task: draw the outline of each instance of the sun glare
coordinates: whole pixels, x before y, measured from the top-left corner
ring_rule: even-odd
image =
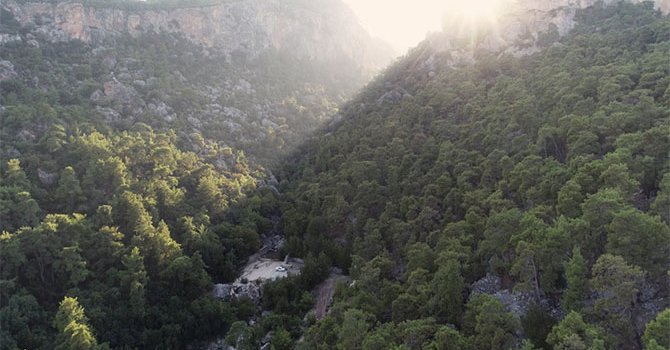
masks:
[[[467,1],[451,0],[446,0],[444,3],[445,7],[443,25],[450,27],[456,25],[462,30],[483,29],[480,27],[491,27],[495,26],[498,17],[502,8],[502,0],[471,0]]]
[[[464,1],[458,0],[447,0],[443,2],[445,7],[443,10],[446,16],[470,22],[493,21],[497,18],[496,17],[501,9],[501,0],[468,0]]]
[[[503,3],[512,0],[344,0],[354,11],[359,18],[363,26],[374,36],[380,37],[390,43],[401,52],[417,44],[425,38],[426,33],[441,30],[445,26],[452,28],[456,27],[460,33],[469,33],[480,27],[495,27],[498,16],[504,9]]]

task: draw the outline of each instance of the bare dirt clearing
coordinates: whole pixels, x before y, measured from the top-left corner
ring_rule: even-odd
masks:
[[[244,280],[250,282],[260,280],[274,280],[280,278],[284,278],[290,275],[295,275],[299,274],[303,264],[299,261],[291,260],[287,262],[277,260],[265,259],[262,258],[255,261],[251,262],[244,268],[242,273],[235,283],[240,283]],[[282,266],[286,271],[281,271]]]

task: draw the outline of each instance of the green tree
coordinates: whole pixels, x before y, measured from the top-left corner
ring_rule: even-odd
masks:
[[[615,188],[622,194],[624,198],[630,200],[640,185],[638,181],[631,176],[628,167],[624,164],[612,164],[600,174],[599,182],[603,188]]]
[[[579,216],[581,212],[580,209],[580,205],[584,199],[584,195],[581,187],[577,181],[570,180],[563,186],[559,192],[556,207],[558,215],[564,215],[573,218]]]
[[[18,188],[24,191],[30,191],[31,187],[30,183],[25,173],[21,167],[20,161],[17,159],[10,159],[7,163],[7,169],[5,173],[4,179],[2,181],[2,186],[14,187]]]
[[[16,203],[13,211],[15,227],[30,226],[36,226],[39,222],[42,212],[36,200],[32,198],[29,192],[23,191],[16,194]]]
[[[615,189],[607,188],[587,197],[587,198],[582,204],[583,219],[589,224],[590,228],[585,236],[577,237],[577,242],[582,249],[582,253],[588,261],[593,261],[603,252],[607,239],[607,227],[612,221],[616,213],[627,207],[619,191]]]
[[[670,229],[658,216],[651,216],[632,208],[621,211],[615,214],[612,221],[608,226],[608,232],[606,249],[609,254],[622,256],[630,263],[641,267],[655,276],[664,275],[670,263]]]
[[[80,306],[76,298],[66,296],[61,302],[53,323],[58,331],[55,342],[55,350],[90,350],[98,348],[98,344],[88,323],[88,320],[84,312],[84,308]]]
[[[608,254],[603,254],[596,262],[592,268],[592,277],[589,283],[599,296],[594,305],[594,314],[610,332],[614,334],[618,340],[616,346],[620,348],[634,347],[635,340],[639,335],[635,333],[635,328],[633,324],[633,312],[636,305],[640,286],[644,278],[644,273],[639,267],[629,264],[621,257]]]
[[[87,264],[81,255],[81,250],[77,244],[73,246],[63,247],[58,255],[58,259],[54,264],[55,270],[60,272],[65,277],[64,281],[67,281],[67,287],[76,287],[88,277],[90,273],[87,268]]]
[[[670,349],[670,308],[666,308],[657,315],[655,319],[649,322],[646,326],[642,339],[647,350],[653,350]]]
[[[467,350],[472,349],[471,339],[463,335],[458,331],[448,326],[441,326],[435,334],[435,338],[428,347],[429,350]]]
[[[537,303],[540,300],[542,293],[540,286],[539,270],[538,265],[536,262],[536,252],[537,248],[531,243],[521,241],[517,244],[516,253],[516,260],[509,273],[519,278],[519,282],[515,288],[533,291]]]
[[[474,348],[482,350],[489,349],[498,349],[500,350],[512,348],[515,340],[515,335],[519,328],[519,320],[514,316],[505,310],[501,302],[490,295],[480,294],[470,300],[467,305],[468,309],[466,315],[464,325],[465,329],[473,333],[474,336],[473,341]]]
[[[393,340],[393,328],[392,324],[384,324],[369,332],[365,338],[362,346],[363,350],[385,350],[394,348],[396,345]]]
[[[521,212],[517,208],[513,208],[502,212],[490,214],[486,222],[486,228],[484,232],[484,238],[479,242],[478,249],[478,253],[481,259],[488,262],[488,268],[505,276],[510,269],[513,262],[515,245],[511,239],[518,230],[522,216]]]
[[[348,350],[362,349],[363,340],[364,340],[370,327],[369,320],[371,316],[362,311],[357,309],[347,309],[344,313],[338,338],[337,349]]]
[[[69,166],[64,168],[60,175],[58,186],[55,191],[55,199],[60,208],[62,208],[66,213],[70,213],[79,210],[81,204],[85,198],[81,187],[74,170],[72,167]]]
[[[143,258],[138,247],[133,247],[130,253],[122,259],[124,269],[120,273],[120,277],[122,286],[122,290],[128,299],[129,311],[133,316],[139,317],[143,317],[145,313],[145,295],[146,285],[148,281],[148,277],[144,265]]]
[[[271,350],[289,350],[293,348],[293,340],[289,332],[283,328],[278,328],[280,329],[275,330],[271,341]]]
[[[585,298],[588,296],[588,271],[579,247],[574,247],[572,253],[570,260],[565,265],[565,276],[567,287],[562,296],[562,306],[567,311],[579,311]]]
[[[655,213],[659,214],[666,224],[670,225],[670,173],[665,173],[662,178],[659,185],[659,190],[654,201],[651,206],[651,208]]]
[[[439,320],[444,320],[449,323],[456,324],[460,321],[463,305],[463,292],[465,285],[464,279],[461,274],[461,268],[459,262],[450,258],[438,268],[430,284],[430,291],[433,293],[429,302],[431,313],[436,316]]]
[[[407,275],[409,276],[410,273],[416,269],[422,268],[428,271],[433,271],[435,258],[432,249],[425,243],[416,243],[410,246],[407,252]]]
[[[199,253],[197,251],[192,257],[182,256],[176,258],[170,262],[165,269],[160,272],[160,277],[164,283],[165,289],[170,291],[170,294],[182,297],[188,300],[192,300],[210,290],[211,290],[211,281],[205,270],[205,265]]]
[[[40,143],[47,151],[52,153],[56,153],[61,150],[63,146],[67,144],[67,133],[64,126],[60,124],[54,124],[50,128],[40,141]]]
[[[226,343],[230,344],[237,349],[244,350],[254,350],[258,348],[258,336],[256,331],[254,327],[250,326],[244,321],[235,321],[231,326],[225,338]]]
[[[541,348],[548,348],[546,341],[547,336],[551,331],[556,322],[553,318],[544,308],[537,304],[533,304],[528,310],[521,320],[521,324],[528,342]]]
[[[565,318],[552,328],[551,332],[547,337],[547,342],[554,349],[576,350],[580,349],[585,350],[606,350],[604,332],[601,328],[585,323],[580,313],[572,310]]]
[[[41,348],[46,345],[47,338],[46,325],[44,324],[45,312],[38,303],[37,299],[33,296],[24,292],[20,292],[9,296],[7,301],[2,300],[4,305],[0,308],[0,345],[4,349],[28,349]],[[3,298],[7,296],[5,288]]]

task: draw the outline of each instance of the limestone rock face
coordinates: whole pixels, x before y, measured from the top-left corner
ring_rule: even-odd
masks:
[[[9,61],[5,60],[0,60],[0,81],[16,78],[17,74],[14,69],[14,65]]]
[[[500,54],[510,54],[516,56],[522,56],[534,53],[541,49],[541,45],[547,45],[569,32],[576,24],[575,17],[578,10],[587,8],[601,3],[606,6],[617,4],[620,0],[504,0],[494,18],[481,19],[480,23],[474,28],[456,16],[446,16],[443,25],[443,31],[428,38],[431,46],[436,53],[448,53],[455,64],[473,63],[475,52],[482,50]],[[667,15],[670,11],[670,0],[653,0],[655,8]],[[645,0],[628,0],[630,2],[639,3]],[[428,75],[431,67],[426,67]],[[431,64],[428,58],[426,65]]]
[[[64,2],[50,3],[30,2],[23,5],[11,0],[3,4],[22,26],[32,26],[36,33],[43,34],[52,41],[62,41],[77,39],[89,43],[96,43],[123,33],[134,35],[143,33],[162,32],[178,33],[198,44],[223,50],[230,53],[239,51],[253,58],[268,50],[288,52],[298,58],[328,62],[358,62],[363,70],[376,70],[386,65],[393,56],[391,48],[375,40],[359,25],[350,9],[339,0],[298,0],[289,2],[280,0],[251,0],[228,2],[209,6],[168,9],[144,9],[130,10],[89,6],[78,2]]]
[[[261,293],[261,288],[258,284],[252,283],[233,283],[229,284],[214,284],[213,295],[216,298],[222,299],[226,301],[242,298],[247,298],[256,303],[260,303]]]

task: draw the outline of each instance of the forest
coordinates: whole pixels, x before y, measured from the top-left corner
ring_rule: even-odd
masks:
[[[278,56],[261,57],[244,68],[260,72],[255,78],[274,82],[262,93],[292,115],[299,130],[272,129],[262,143],[252,137],[261,117],[242,123],[240,134],[216,127],[216,119],[194,129],[187,116],[199,117],[207,101],[197,83],[242,73],[172,36],[120,38],[114,51],[132,74],[148,71],[159,78],[155,87],[137,88],[137,98],[148,101],[155,95],[170,100],[177,118],[161,120],[150,114],[110,121],[88,97],[107,82],[111,69],[83,43],[40,43],[39,47],[8,43],[0,47],[0,59],[12,59],[18,72],[32,71],[38,82],[13,78],[0,81],[0,161],[0,349],[196,349],[219,337],[237,349],[258,349],[265,335],[271,334],[270,349],[501,349],[670,349],[669,265],[670,260],[670,20],[650,5],[623,2],[610,6],[598,5],[578,12],[576,28],[556,42],[547,39],[537,53],[519,57],[476,51],[474,63],[454,65],[449,53],[437,50],[427,40],[406,54],[338,109],[341,117],[312,133],[353,88],[334,70],[313,78],[312,85],[301,83],[314,67],[285,71],[270,65]],[[211,297],[213,283],[235,280],[246,259],[257,251],[277,216],[286,242],[280,253],[305,259],[302,274],[265,284],[260,306],[246,299],[225,301]],[[338,285],[330,311],[320,320],[309,312],[314,306],[314,290],[337,267],[351,279]],[[240,107],[261,101],[222,93],[214,99]],[[22,31],[3,12],[2,31]],[[298,98],[306,90],[323,98],[308,104]],[[183,50],[193,51],[179,62],[168,58]],[[266,183],[271,169],[279,181],[276,189]],[[113,107],[121,101],[111,99],[100,103]],[[132,112],[134,102],[120,107]]]
[[[578,13],[579,24],[570,34],[536,54],[519,58],[476,52],[476,64],[451,67],[448,53],[435,52],[427,42],[414,49],[343,108],[344,120],[307,143],[285,164],[282,208],[287,248],[292,254],[323,252],[338,266],[349,271],[355,283],[341,286],[329,315],[308,328],[301,349],[667,349],[669,345],[668,273],[670,232],[669,118],[670,114],[670,21],[647,5],[619,4],[612,7],[595,6]],[[504,289],[529,301],[526,312],[511,312],[498,293],[478,292],[478,281],[496,276]],[[421,63],[430,58],[437,62],[434,75]],[[385,99],[387,91],[398,91],[399,100]]]

